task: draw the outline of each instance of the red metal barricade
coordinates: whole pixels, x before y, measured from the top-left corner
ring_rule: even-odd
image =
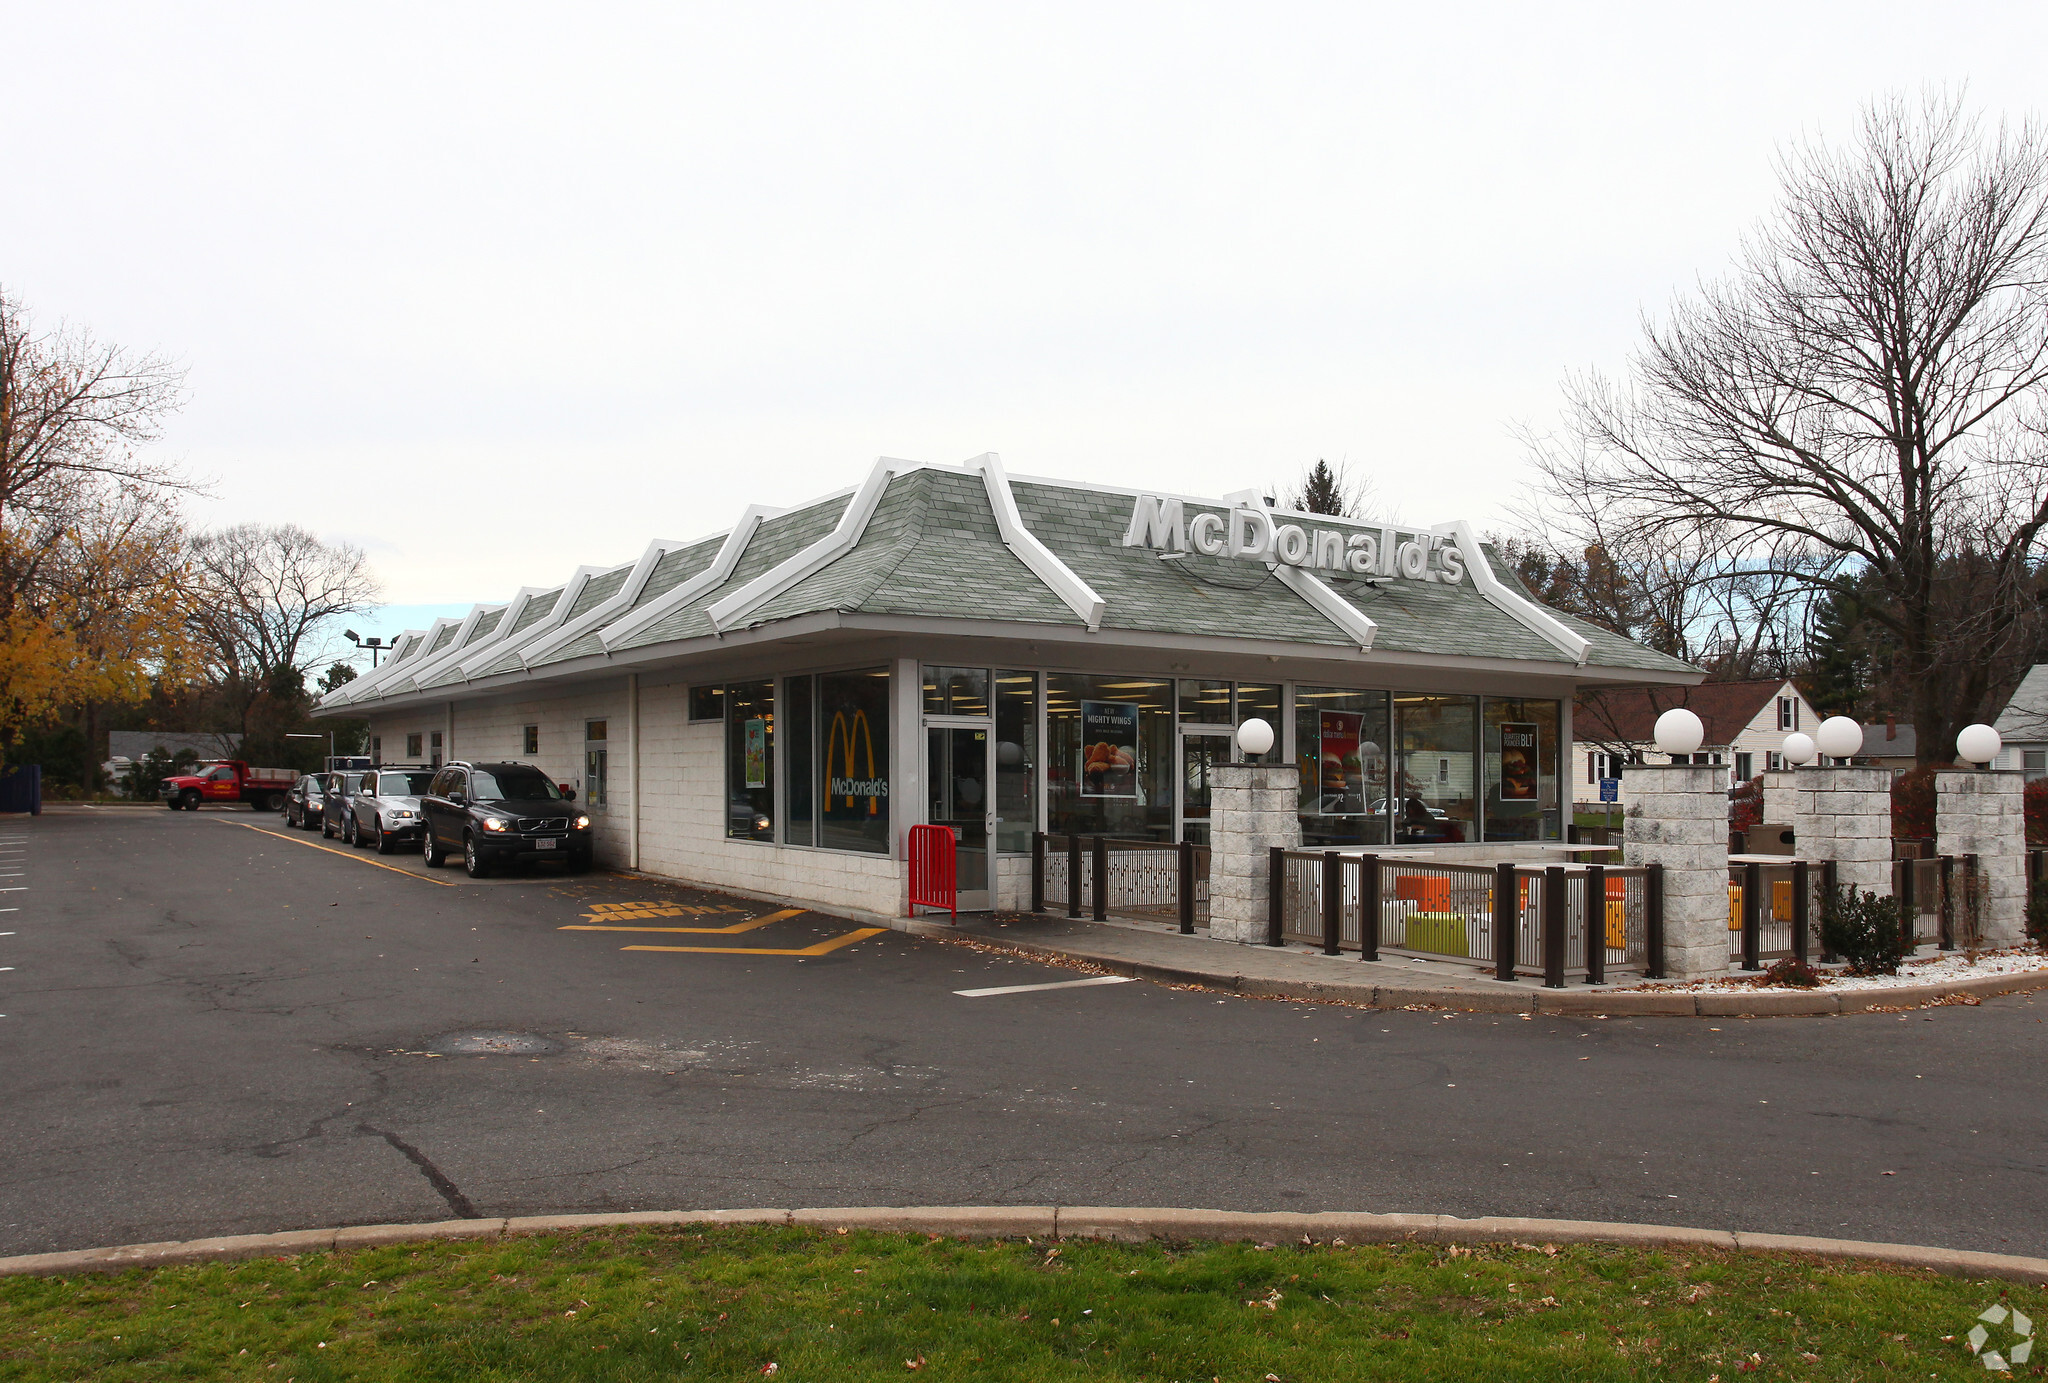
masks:
[[[955,836],[950,828],[936,825],[915,825],[910,829],[908,841],[909,883],[909,913],[913,916],[918,905],[947,909],[957,926],[957,881]]]

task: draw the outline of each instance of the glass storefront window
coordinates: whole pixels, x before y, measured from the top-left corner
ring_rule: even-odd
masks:
[[[1241,725],[1248,719],[1261,718],[1274,732],[1273,748],[1261,756],[1242,756],[1245,762],[1273,764],[1285,763],[1284,729],[1281,718],[1282,698],[1280,685],[1239,683],[1236,692],[1236,724]]]
[[[984,668],[927,666],[922,669],[924,714],[986,717],[989,713],[989,671]]]
[[[889,674],[886,669],[818,675],[817,725],[823,736],[819,773],[818,844],[824,847],[887,854],[890,850],[890,753]]]
[[[1100,834],[1122,838],[1171,842],[1173,830],[1175,754],[1175,698],[1172,680],[1054,673],[1046,677],[1046,769],[1048,830],[1055,834]]]
[[[1483,707],[1485,771],[1484,828],[1487,841],[1555,840],[1560,838],[1558,765],[1560,704],[1557,700],[1487,697]]]
[[[729,685],[725,699],[727,742],[727,837],[766,841],[774,840],[774,689],[771,681]]]
[[[784,839],[786,843],[807,846],[815,843],[813,779],[815,713],[813,701],[813,679],[810,675],[784,678],[784,756],[785,788]]]
[[[1456,843],[1477,840],[1478,785],[1476,772],[1477,696],[1401,694],[1394,698],[1397,719],[1399,780],[1394,803],[1394,839],[1396,843]]]
[[[1295,692],[1297,758],[1300,769],[1300,818],[1304,847],[1333,847],[1386,844],[1388,837],[1388,693],[1300,686]]]
[[[1205,725],[1229,725],[1233,723],[1231,717],[1231,684],[1226,681],[1208,681],[1183,679],[1178,682],[1179,713],[1182,724]]]
[[[1036,824],[1035,783],[1039,756],[1037,750],[1037,674],[1029,672],[998,672],[995,679],[995,697],[997,850],[1002,853],[1029,853]]]

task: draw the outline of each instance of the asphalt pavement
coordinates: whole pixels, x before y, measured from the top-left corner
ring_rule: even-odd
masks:
[[[1075,972],[992,952],[643,879],[536,872],[480,882],[331,842],[246,811],[113,809],[0,818],[0,923],[0,1255],[341,1224],[529,1214],[709,1207],[1012,1204],[1167,1205],[1244,1210],[1367,1210],[1638,1221],[2048,1254],[2048,1200],[2043,1195],[2048,1000],[2020,996],[1908,1014],[1773,1019],[1587,1018],[1366,1010],[1252,999],[1140,982],[1073,984]]]

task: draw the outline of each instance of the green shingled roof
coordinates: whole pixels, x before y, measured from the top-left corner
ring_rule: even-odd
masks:
[[[454,638],[459,631],[460,626],[459,622],[451,622],[439,630],[435,635],[432,643],[426,651],[426,656],[430,657],[442,651]]]
[[[550,614],[566,588],[558,587],[553,590],[530,598],[508,634],[508,638],[518,635],[545,618]]]
[[[489,637],[503,618],[505,611],[502,607],[496,610],[488,612],[478,619],[469,637],[464,640],[463,647],[467,648]]]
[[[1082,620],[1004,542],[980,473],[915,467],[892,476],[853,548],[742,615],[741,625],[759,627],[822,612],[1080,626]],[[1156,551],[1121,545],[1132,499],[1123,494],[1049,482],[1013,481],[1012,491],[1026,528],[1105,600],[1102,629],[1282,641],[1337,648],[1353,645],[1353,638],[1259,564],[1192,554],[1164,562]],[[1431,654],[1570,666],[1571,657],[1484,597],[1471,581],[1453,584],[1316,573],[1330,589],[1376,623],[1373,654]],[[613,652],[701,638],[713,633],[707,609],[830,533],[850,503],[842,494],[763,520],[727,580],[615,644]],[[1694,671],[1683,663],[1554,610],[1560,622],[1589,640],[1589,666],[1664,673]],[[657,561],[635,607],[658,600],[716,560],[723,535],[666,553]],[[589,579],[562,623],[579,618],[618,593],[631,570],[621,567]],[[601,631],[594,628],[547,657],[546,666],[604,653]],[[528,601],[511,635],[546,620],[563,594],[561,587]],[[1507,564],[1487,548],[1486,559],[1508,587],[1531,599]],[[519,672],[526,664],[510,651],[482,675]],[[1186,517],[1227,507],[1185,502]],[[434,686],[460,677],[451,672],[437,677]],[[472,641],[490,633],[482,619]]]

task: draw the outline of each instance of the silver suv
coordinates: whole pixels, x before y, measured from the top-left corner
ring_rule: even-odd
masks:
[[[433,780],[433,770],[386,767],[365,772],[354,794],[350,797],[341,834],[348,844],[374,846],[379,854],[391,854],[401,844],[418,844],[423,831],[418,797]]]

